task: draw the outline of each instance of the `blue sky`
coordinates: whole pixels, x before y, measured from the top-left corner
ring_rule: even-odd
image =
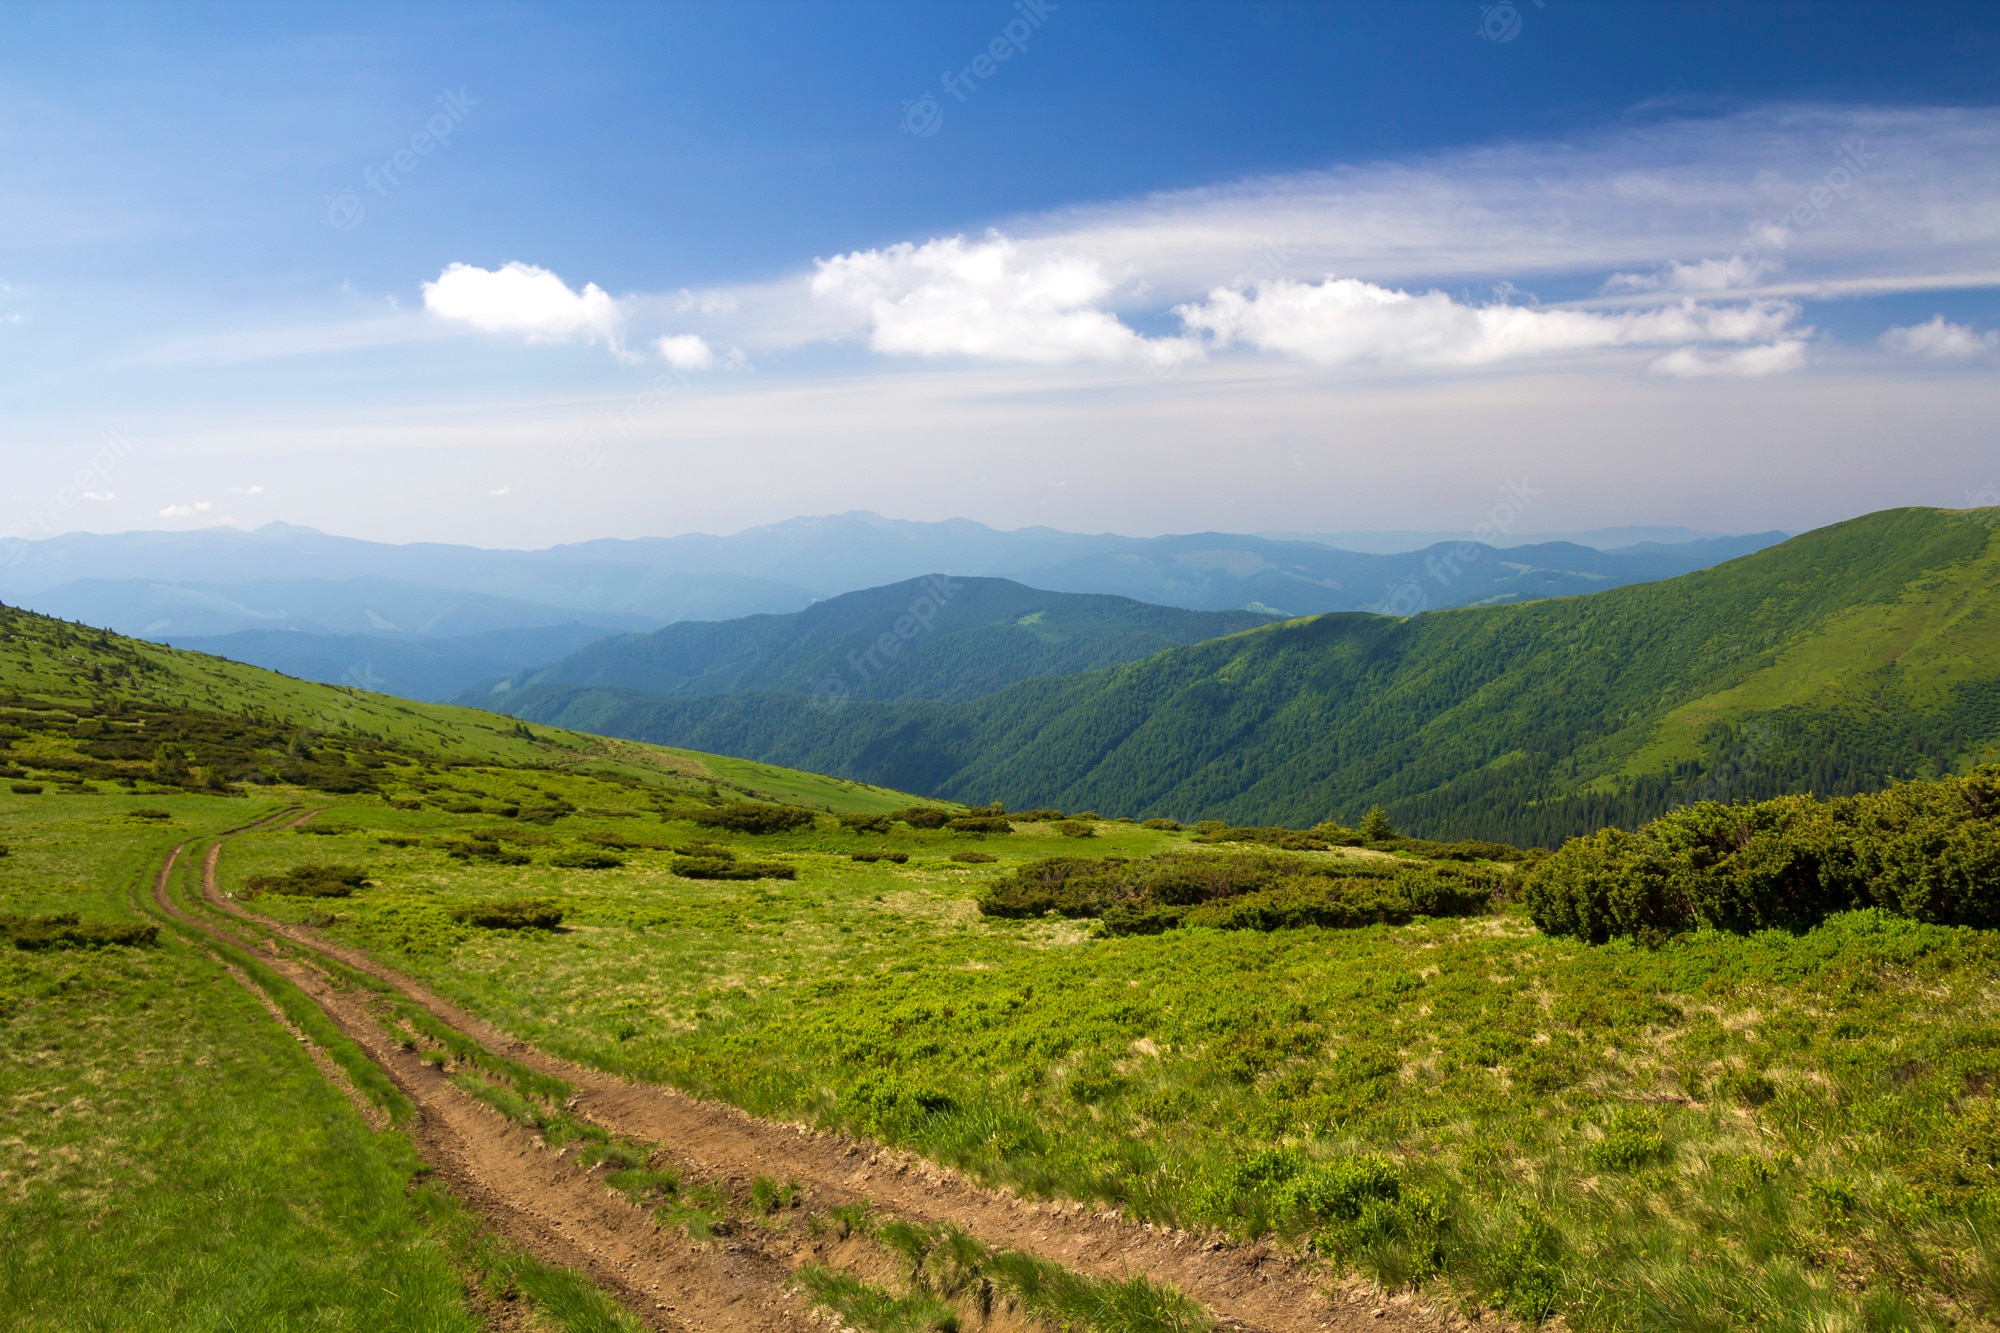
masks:
[[[12,482],[0,496],[0,534],[287,520],[370,537],[527,545],[597,536],[726,529],[841,508],[1091,530],[1468,528],[1510,482],[1537,496],[1523,524],[1546,531],[1628,523],[1793,530],[1892,503],[1967,504],[1998,477],[2000,17],[1988,6],[1437,4],[1009,4],[477,7],[9,7],[0,28],[0,444]]]

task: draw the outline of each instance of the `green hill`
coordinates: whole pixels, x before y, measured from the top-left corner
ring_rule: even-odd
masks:
[[[717,788],[834,811],[876,812],[908,806],[909,795],[761,763],[555,729],[534,729],[472,709],[412,702],[346,687],[312,683],[223,659],[134,640],[0,605],[0,778],[84,791],[162,778],[175,786],[231,791],[279,780],[335,793],[367,789],[380,765],[402,756],[444,765],[485,765],[586,771],[667,788]]]
[[[504,683],[497,694],[480,690],[457,701],[484,706],[514,687],[554,684],[615,687],[668,695],[703,695],[769,691],[814,694],[826,699],[972,699],[1026,679],[1088,671],[1270,623],[1272,616],[1248,611],[1190,611],[1106,595],[1046,592],[1003,579],[929,576],[831,598],[800,612],[713,622],[681,622],[653,632],[604,638],[549,666]]]
[[[957,799],[1297,826],[1383,804],[1401,825],[1425,834],[1546,842],[1608,822],[1634,824],[1683,799],[1856,792],[1989,759],[2000,733],[2000,511],[1902,509],[1864,516],[1693,575],[1580,597],[1396,618],[1349,613],[1294,620],[1091,673],[1027,681],[965,703],[849,701],[837,709],[795,693],[668,699],[628,691],[541,685],[508,698],[513,715],[599,732],[732,753]]]

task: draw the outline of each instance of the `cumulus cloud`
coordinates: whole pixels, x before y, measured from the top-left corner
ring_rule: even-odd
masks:
[[[1937,359],[1965,359],[2000,349],[2000,332],[1990,330],[1983,333],[1969,327],[1948,322],[1941,314],[1914,326],[1892,327],[1879,338],[1880,345],[1890,350]]]
[[[1676,378],[1706,378],[1717,377],[1756,378],[1798,370],[1806,364],[1806,345],[1802,339],[1786,339],[1766,346],[1752,347],[1725,353],[1704,353],[1693,347],[1678,348],[1654,360],[1648,368],[1651,373]]]
[[[515,261],[493,271],[454,261],[436,281],[423,283],[424,305],[430,313],[486,331],[521,334],[530,342],[589,341],[612,337],[619,315],[617,303],[594,283],[574,292],[555,272]]]
[[[1461,302],[1438,290],[1415,295],[1352,278],[1329,277],[1316,283],[1279,279],[1248,289],[1216,288],[1205,301],[1175,307],[1188,330],[1209,335],[1218,347],[1240,343],[1326,365],[1376,363],[1417,367],[1475,367],[1534,356],[1620,346],[1661,346],[1698,342],[1766,342],[1783,334],[1799,312],[1792,303],[1767,301],[1716,307],[1686,300],[1675,306],[1613,314]]]
[[[211,507],[208,502],[194,502],[170,505],[159,510],[159,516],[165,518],[181,518],[208,511]]]
[[[970,243],[960,236],[850,253],[819,261],[811,285],[814,297],[864,318],[869,328],[869,344],[875,351],[931,357],[968,356],[1048,364],[1079,361],[1136,361],[1167,366],[1200,354],[1198,346],[1184,339],[1145,339],[1103,307],[1113,288],[1097,261],[1075,255],[1025,256],[1013,240],[991,232],[983,241]]]
[[[713,349],[705,339],[696,334],[667,335],[656,340],[655,347],[663,358],[676,369],[686,371],[706,370],[714,367],[717,360]]]

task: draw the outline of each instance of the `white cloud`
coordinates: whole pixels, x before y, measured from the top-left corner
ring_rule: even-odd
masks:
[[[1982,333],[1967,326],[1947,322],[1942,315],[1936,315],[1928,321],[1914,326],[1892,327],[1879,338],[1880,345],[1890,350],[1937,359],[1964,359],[1993,351],[2000,346],[2000,332],[1990,330]]]
[[[811,286],[815,297],[866,319],[870,345],[875,351],[931,357],[968,356],[1048,364],[1082,361],[1137,361],[1166,366],[1200,354],[1198,346],[1184,339],[1145,339],[1101,306],[1113,288],[1097,261],[1074,255],[1053,255],[1036,261],[1023,256],[1016,242],[995,232],[975,244],[960,236],[850,253],[819,261]]]
[[[716,356],[710,344],[701,336],[693,334],[663,336],[655,341],[655,347],[666,361],[676,369],[686,371],[711,369],[716,363]]]
[[[1691,263],[1675,261],[1652,273],[1616,273],[1604,284],[1605,292],[1648,292],[1652,291],[1717,292],[1750,287],[1781,266],[1775,256],[1739,252],[1724,259],[1706,259]]]
[[[1705,354],[1692,347],[1679,348],[1654,360],[1648,368],[1651,373],[1676,378],[1708,378],[1717,377],[1756,378],[1803,369],[1807,361],[1805,342],[1798,339],[1787,339],[1766,346],[1752,347],[1721,354]]]
[[[1210,335],[1218,346],[1240,343],[1326,365],[1370,363],[1420,367],[1474,367],[1527,357],[1618,346],[1661,346],[1692,342],[1761,342],[1779,337],[1798,314],[1797,306],[1772,301],[1717,307],[1686,300],[1672,307],[1614,314],[1493,304],[1470,306],[1436,290],[1418,295],[1355,279],[1329,277],[1315,284],[1279,278],[1250,290],[1217,287],[1204,302],[1175,307],[1188,329]]]
[[[490,490],[488,493],[490,496],[501,497],[511,494],[511,486],[504,486]]]
[[[108,501],[116,499],[115,492],[86,491],[81,494],[83,499],[94,501]]]
[[[159,511],[159,516],[165,518],[181,518],[208,511],[211,507],[208,502],[194,502],[167,506]]]
[[[435,281],[422,284],[425,308],[439,317],[469,324],[484,331],[522,334],[529,342],[610,339],[620,316],[617,303],[596,284],[586,284],[580,293],[571,290],[555,272],[515,261],[493,271],[454,261]]]

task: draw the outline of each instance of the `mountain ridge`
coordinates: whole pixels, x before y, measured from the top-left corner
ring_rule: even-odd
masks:
[[[1300,618],[1094,672],[1024,682],[966,703],[848,701],[835,710],[801,695],[760,694],[681,699],[542,685],[504,704],[515,716],[761,758],[941,796],[1238,822],[1309,824],[1332,813],[1352,818],[1377,802],[1419,832],[1546,842],[1602,822],[1637,823],[1689,794],[1754,797],[1805,787],[1828,794],[1961,766],[2000,738],[2000,568],[1994,512],[1904,509],[1863,516],[1701,572],[1581,597],[1394,617],[1350,613]]]

